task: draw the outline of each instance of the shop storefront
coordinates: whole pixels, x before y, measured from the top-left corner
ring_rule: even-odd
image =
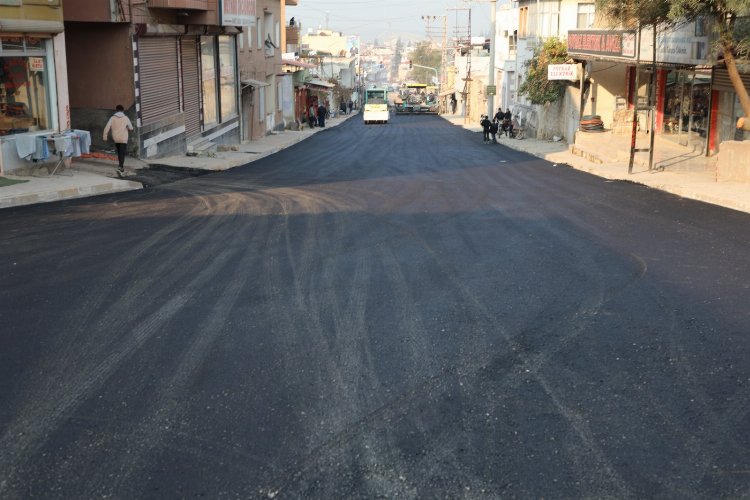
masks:
[[[711,46],[709,37],[702,23],[694,22],[657,32],[655,46],[652,28],[642,29],[639,47],[637,32],[610,30],[573,30],[568,32],[568,53],[577,59],[588,63],[586,100],[583,101],[584,113],[601,114],[605,125],[609,117],[604,114],[612,110],[612,130],[616,133],[631,134],[633,120],[632,109],[637,105],[639,110],[637,128],[642,132],[654,131],[680,143],[709,149],[708,142],[712,133],[712,108],[716,109],[717,104],[712,93],[712,75],[707,47]],[[604,79],[600,73],[602,66],[609,63],[607,70],[624,72],[624,79]],[[605,99],[611,99],[612,103],[601,102]]]
[[[8,135],[52,128],[52,121],[50,115],[50,73],[47,66],[49,40],[36,37],[15,37],[5,36],[0,38],[0,135]]]
[[[2,151],[2,158],[0,162],[0,172],[8,173],[28,165],[27,161],[19,157],[15,145],[18,136],[36,135],[55,132],[60,130],[58,111],[58,86],[56,80],[53,34],[30,33],[26,34],[0,34],[0,147]]]
[[[702,138],[706,137],[709,130],[709,112],[711,104],[711,71],[678,70],[664,71],[663,78],[657,80],[658,86],[656,91],[663,94],[663,98],[659,99],[661,116],[660,121],[662,133],[680,136],[688,131]]]
[[[722,141],[735,140],[741,141],[750,140],[750,133],[736,128],[737,121],[740,117],[744,116],[744,112],[740,104],[739,98],[729,78],[726,68],[720,67],[716,67],[714,71],[712,87],[716,104],[715,121],[716,136],[714,141],[712,141],[712,148],[716,149]],[[742,73],[741,76],[746,89],[750,89],[750,73]]]
[[[193,142],[211,141],[220,142],[239,142],[239,115],[238,96],[239,92],[235,35],[214,35],[194,36],[146,36],[138,38],[138,80],[140,98],[139,133],[141,157],[154,157],[183,151]]]

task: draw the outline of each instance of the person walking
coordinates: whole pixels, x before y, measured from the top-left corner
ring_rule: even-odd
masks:
[[[498,122],[494,120],[493,120],[490,125],[490,130],[489,130],[492,140],[492,144],[497,144],[497,140],[496,135],[498,131]]]
[[[308,112],[308,119],[310,126],[310,128],[314,128],[316,125],[317,120],[316,117],[317,113],[317,109],[315,105],[311,104],[309,109]]]
[[[127,150],[127,146],[129,138],[129,131],[133,131],[133,126],[130,120],[124,113],[124,107],[118,104],[115,109],[115,113],[108,121],[103,132],[103,140],[107,142],[110,131],[112,132],[112,137],[115,143],[118,157],[118,169],[117,173],[120,177],[124,176],[124,163]]]
[[[486,115],[481,115],[481,119],[480,124],[483,128],[483,144],[490,144],[490,131],[491,123],[489,119]]]
[[[325,127],[325,121],[327,110],[325,106],[321,103],[318,108],[317,110],[318,118],[318,126],[323,127]]]
[[[505,113],[503,112],[501,107],[499,107],[497,112],[494,116],[494,120],[500,123],[504,120],[505,117]]]
[[[454,115],[456,114],[457,103],[457,99],[455,93],[452,93],[451,96],[450,103],[453,116]]]
[[[513,116],[509,107],[508,107],[504,115],[503,125],[503,129],[508,137],[513,137],[513,124],[512,120]]]
[[[353,101],[350,99],[348,103],[348,114],[351,115],[353,108]]]

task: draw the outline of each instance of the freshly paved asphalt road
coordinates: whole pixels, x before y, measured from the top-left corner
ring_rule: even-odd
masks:
[[[0,492],[1,498],[396,498],[748,498],[750,488],[750,215],[686,200],[628,183],[610,182],[498,146],[483,146],[481,138],[434,117],[397,117],[386,126],[364,126],[358,118],[246,167],[137,192],[0,211]]]

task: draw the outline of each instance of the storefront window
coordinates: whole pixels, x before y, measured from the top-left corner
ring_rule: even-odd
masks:
[[[226,36],[222,36],[218,37],[219,51],[220,81],[220,98],[221,120],[223,122],[232,117],[237,116],[237,89],[236,72],[235,49],[235,42],[234,37]]]
[[[214,37],[201,37],[201,56],[202,78],[203,106],[203,115],[205,127],[209,127],[216,124],[218,115],[216,62]]]
[[[0,135],[6,135],[46,129],[50,129],[47,60],[43,39],[22,37],[0,37]]]
[[[708,125],[710,93],[710,75],[697,74],[675,71],[671,71],[667,77],[664,104],[664,127],[666,133],[675,133],[691,131],[705,138]]]

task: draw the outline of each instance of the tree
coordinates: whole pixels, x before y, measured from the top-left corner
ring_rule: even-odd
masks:
[[[546,40],[544,44],[535,48],[533,57],[525,62],[526,72],[526,78],[519,88],[519,92],[523,95],[527,95],[532,104],[543,104],[547,102],[555,102],[562,94],[565,84],[558,81],[549,81],[547,77],[549,64],[563,63],[568,59],[566,42],[553,37]]]
[[[412,52],[410,57],[413,64],[437,69],[438,71],[441,63],[441,56],[440,51],[432,48],[430,42],[423,42],[418,44]],[[410,77],[418,82],[428,84],[432,84],[432,78],[436,75],[432,70],[416,67],[410,72]]]
[[[742,81],[738,66],[750,65],[750,38],[748,38],[748,22],[742,18],[750,15],[750,0],[658,0],[654,2],[647,0],[597,0],[597,9],[603,12],[606,16],[627,26],[640,25],[672,25],[704,19],[716,34],[716,46],[726,67],[729,77],[738,96],[745,116],[750,117],[750,97]],[[743,128],[750,131],[750,120],[745,119]]]
[[[329,78],[327,81],[335,86],[332,90],[333,98],[334,102],[331,103],[332,106],[338,106],[342,102],[348,102],[351,98],[352,94],[352,90],[348,88],[342,86],[339,80],[335,78]]]
[[[403,57],[403,45],[400,37],[397,41],[392,61],[391,67],[391,71],[392,79],[396,79],[399,72],[398,69]]]

